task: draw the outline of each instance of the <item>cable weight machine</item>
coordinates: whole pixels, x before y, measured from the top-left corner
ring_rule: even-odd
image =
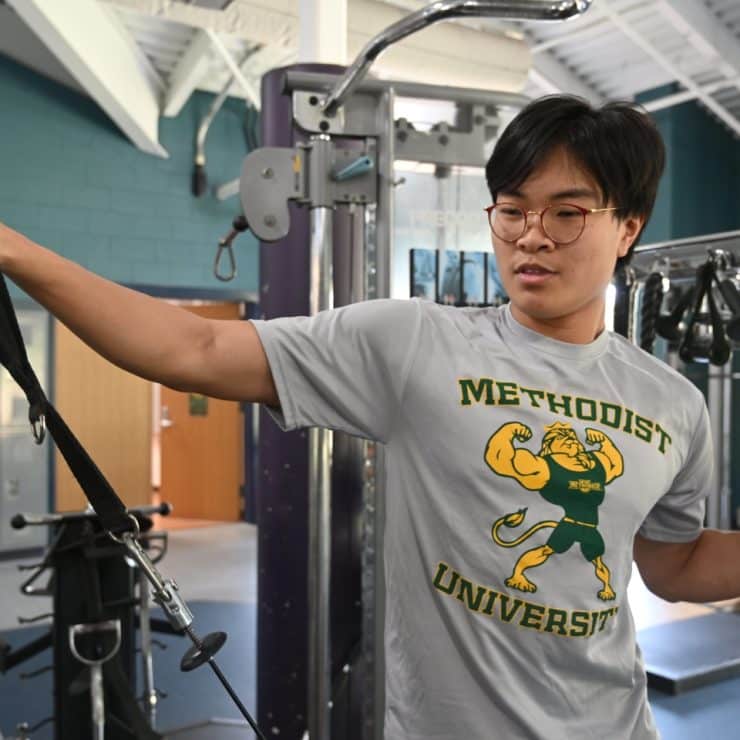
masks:
[[[162,620],[150,620],[147,589],[141,581],[136,596],[136,571],[125,562],[124,548],[108,539],[94,511],[41,515],[17,514],[10,523],[16,530],[31,526],[47,526],[51,529],[50,543],[40,563],[18,567],[32,572],[19,588],[22,594],[29,597],[52,596],[52,613],[18,620],[25,624],[51,618],[52,624],[47,633],[21,647],[0,649],[0,672],[5,673],[45,650],[52,648],[52,665],[21,677],[30,679],[50,669],[54,676],[54,715],[30,727],[27,723],[18,724],[19,737],[26,737],[51,721],[55,738],[128,738],[134,735],[143,739],[161,737],[152,730],[155,723],[158,693],[153,684],[151,629],[172,634],[173,630]],[[152,514],[166,515],[171,511],[168,503],[155,507],[140,507],[130,511],[140,531],[139,539],[157,562],[166,554],[166,533],[151,533]],[[141,632],[140,644],[143,691],[140,705],[135,695],[135,648],[137,627]],[[49,576],[44,586],[35,585],[42,576]],[[110,729],[105,735],[106,720]]]
[[[736,231],[636,247],[631,266],[628,304],[630,317],[627,322],[629,339],[660,356],[675,369],[685,372],[707,367],[707,400],[715,449],[715,485],[707,500],[706,527],[727,530],[740,527],[740,520],[732,518],[731,454],[740,430],[733,416],[733,382],[740,379],[736,357],[740,344],[740,231]],[[644,655],[649,686],[675,694],[740,674],[740,634],[736,613],[739,603],[727,605],[708,605],[715,612],[703,617],[665,624],[644,631],[637,636]]]

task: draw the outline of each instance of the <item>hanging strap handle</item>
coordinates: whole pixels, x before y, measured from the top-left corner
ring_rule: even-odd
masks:
[[[37,443],[43,442],[43,429],[47,428],[92,507],[100,519],[102,526],[110,532],[119,533],[132,530],[132,525],[125,506],[94,462],[47,398],[28,359],[25,346],[4,277],[0,273],[0,361],[25,393],[29,404],[29,418]]]

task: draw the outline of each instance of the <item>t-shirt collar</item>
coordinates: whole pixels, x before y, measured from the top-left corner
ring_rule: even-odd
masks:
[[[508,332],[523,340],[536,351],[572,360],[580,360],[593,359],[604,352],[609,341],[609,331],[605,330],[594,340],[586,344],[578,344],[560,341],[535,331],[519,323],[512,314],[510,304],[506,304],[503,311],[504,325]]]

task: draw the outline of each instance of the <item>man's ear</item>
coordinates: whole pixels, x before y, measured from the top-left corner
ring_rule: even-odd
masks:
[[[632,216],[623,220],[620,225],[622,231],[618,252],[619,258],[623,257],[627,254],[639,235],[645,222],[644,217],[638,216]]]

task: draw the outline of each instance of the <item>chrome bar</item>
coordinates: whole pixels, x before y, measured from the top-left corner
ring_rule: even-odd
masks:
[[[309,521],[308,592],[309,622],[308,727],[310,740],[329,740],[331,728],[330,598],[331,532],[331,476],[332,434],[330,430],[312,427],[309,432]],[[316,207],[311,210],[310,269],[310,314],[314,315],[333,306],[333,273],[332,268],[333,246],[333,210],[329,207]]]
[[[736,246],[733,242],[740,244],[740,230],[731,231],[690,237],[637,246],[633,249],[635,258],[642,254],[651,253],[659,251],[681,250],[685,249],[690,250],[696,247],[704,247],[701,255],[706,255],[706,250],[716,244],[719,248],[727,248],[731,249]]]
[[[439,0],[412,13],[381,32],[368,42],[322,105],[325,115],[333,115],[367,73],[374,60],[390,45],[410,35],[439,21],[463,17],[489,17],[512,20],[562,21],[584,13],[591,5],[594,0]]]
[[[389,89],[393,90],[397,97],[417,98],[448,101],[464,104],[479,104],[508,107],[520,109],[530,102],[530,98],[520,94],[471,88],[454,88],[446,86],[400,80],[390,80],[371,78],[365,78],[354,87],[355,92],[381,93]],[[285,91],[290,92],[295,90],[326,92],[336,85],[340,77],[333,74],[291,70],[285,74]]]
[[[710,366],[708,376],[708,404],[714,448],[715,471],[714,488],[707,499],[707,527],[726,530],[732,528],[731,495],[731,444],[732,410],[732,374],[727,372],[728,366],[720,367]]]
[[[395,143],[394,105],[397,91],[394,87],[385,91],[378,99],[378,105],[376,110],[378,137],[378,194],[373,223],[366,223],[366,240],[372,243],[373,259],[369,269],[376,271],[372,276],[373,291],[367,298],[389,298],[392,294],[392,269],[395,186],[394,181]],[[383,564],[386,497],[385,450],[383,445],[373,444],[373,469],[372,491],[374,498],[372,530],[374,534],[373,561],[373,591],[375,598],[375,609],[372,638],[374,651],[374,660],[372,668],[373,686],[372,706],[374,710],[373,729],[376,740],[382,740],[384,732],[385,696],[385,647],[384,643],[386,603],[385,577]]]
[[[156,726],[157,702],[157,694],[154,682],[150,614],[149,591],[149,582],[144,572],[139,570],[139,604],[141,663],[143,691],[144,712],[152,729]]]

